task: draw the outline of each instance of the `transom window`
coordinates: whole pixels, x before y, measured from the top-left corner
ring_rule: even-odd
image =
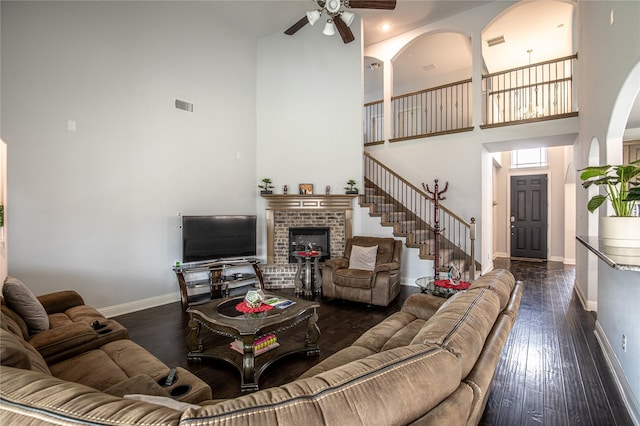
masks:
[[[548,165],[546,148],[542,147],[538,148],[513,150],[511,154],[511,168],[526,168],[545,167]]]

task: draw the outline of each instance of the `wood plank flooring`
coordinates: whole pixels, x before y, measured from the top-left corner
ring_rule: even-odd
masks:
[[[511,270],[517,278],[526,284],[518,318],[507,341],[494,378],[493,387],[480,425],[633,425],[594,336],[595,316],[583,310],[573,289],[575,273],[574,268],[553,262],[537,262],[498,260],[496,266]],[[215,398],[228,398],[240,395],[238,372],[221,362],[188,363],[186,357],[188,351],[185,344],[188,319],[177,302],[171,304],[113,318],[128,328],[131,338],[170,366],[181,366],[191,371],[211,385]],[[403,286],[400,296],[386,308],[345,301],[317,298],[321,303],[318,323],[322,334],[320,342],[321,353],[318,357],[290,356],[271,366],[260,378],[260,388],[276,386],[292,381],[314,364],[350,344],[366,330],[400,308],[403,302],[410,294],[417,292],[417,288]]]

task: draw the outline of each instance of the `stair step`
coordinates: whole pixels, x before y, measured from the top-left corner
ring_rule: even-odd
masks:
[[[376,211],[381,212],[392,212],[395,210],[395,206],[394,204],[386,203],[382,204],[378,203],[375,204],[376,208]]]
[[[415,231],[417,224],[415,220],[403,220],[405,221],[400,221],[396,223],[399,232],[408,233]]]
[[[406,220],[406,217],[407,213],[405,212],[385,212],[386,217],[388,222],[397,222]]]

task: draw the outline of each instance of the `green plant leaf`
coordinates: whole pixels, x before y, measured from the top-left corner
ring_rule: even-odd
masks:
[[[595,195],[595,196],[591,198],[588,202],[587,206],[588,210],[592,213],[598,208],[606,201],[607,197],[603,195]]]
[[[601,176],[606,176],[608,170],[609,170],[610,166],[606,165],[608,166],[595,166],[582,169],[583,171],[580,176],[581,180],[585,180],[590,179],[594,177]]]

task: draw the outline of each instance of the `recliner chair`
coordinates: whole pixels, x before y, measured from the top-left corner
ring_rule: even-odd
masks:
[[[392,238],[355,236],[347,240],[345,251],[345,257],[327,260],[322,271],[322,286],[323,296],[366,303],[381,306],[387,306],[400,292],[400,271],[402,255],[402,242]],[[377,246],[377,252],[370,247]],[[375,260],[371,257],[375,251]]]

